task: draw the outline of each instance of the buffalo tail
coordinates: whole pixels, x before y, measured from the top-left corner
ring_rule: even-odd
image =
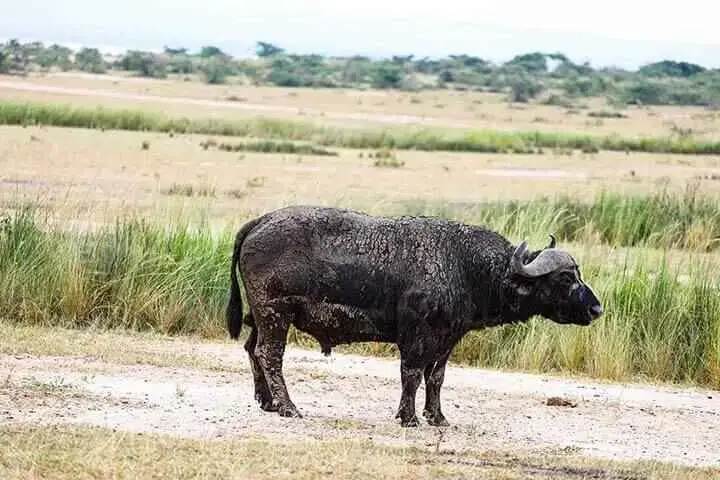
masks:
[[[242,298],[239,286],[237,272],[241,248],[246,237],[255,226],[260,222],[261,218],[257,218],[246,223],[238,232],[235,239],[231,263],[230,284],[230,296],[226,311],[227,328],[231,338],[237,340],[241,332],[243,319],[243,307]]]

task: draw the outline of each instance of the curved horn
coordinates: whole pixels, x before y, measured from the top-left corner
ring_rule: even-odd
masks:
[[[555,249],[548,249],[542,251],[530,264],[524,265],[520,273],[528,277],[539,277],[563,268],[574,268],[576,264],[572,256],[563,250]]]
[[[512,272],[528,277],[537,277],[542,276],[562,268],[571,268],[576,266],[576,262],[570,254],[562,250],[554,248],[549,248],[542,251],[530,264],[523,265],[522,258],[527,249],[527,242],[523,241],[516,247],[511,260]]]
[[[549,245],[544,249],[554,249],[556,246],[556,239],[554,235],[553,234],[549,234],[550,238],[551,239]]]

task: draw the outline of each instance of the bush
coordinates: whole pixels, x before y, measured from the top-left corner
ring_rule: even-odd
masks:
[[[374,88],[383,89],[398,88],[403,80],[404,75],[401,69],[395,65],[382,64],[373,71],[371,78],[371,84]]]
[[[511,82],[511,92],[508,101],[520,103],[526,103],[531,99],[537,96],[541,92],[543,91],[543,86],[539,82],[526,78],[517,78]]]
[[[233,71],[231,66],[224,60],[211,55],[208,59],[204,60],[200,68],[205,78],[206,83],[213,84],[224,84],[228,76],[232,75]]]

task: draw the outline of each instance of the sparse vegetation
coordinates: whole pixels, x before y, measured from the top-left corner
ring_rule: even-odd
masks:
[[[373,164],[377,167],[400,168],[404,166],[405,162],[399,158],[394,152],[387,150],[380,150],[375,153],[375,155],[370,154],[369,157],[375,159]]]
[[[582,149],[592,146],[598,150],[685,154],[720,154],[720,141],[702,140],[692,136],[642,137],[631,138],[614,135],[602,137],[578,133],[519,132],[395,127],[382,129],[363,129],[322,126],[308,122],[263,118],[244,120],[190,119],[186,117],[170,118],[140,110],[123,110],[103,108],[89,108],[0,101],[0,125],[44,125],[48,126],[186,133],[265,138],[282,142],[245,144],[250,145],[275,146],[298,141],[314,141],[317,145],[362,149],[382,149],[526,154],[537,153],[540,148]],[[206,142],[201,145],[206,149],[213,145]]]
[[[295,143],[296,142],[284,141],[265,140],[263,141],[237,143],[222,143],[216,146],[220,150],[230,152],[248,152],[271,153],[280,153],[321,156],[338,156],[338,153],[312,145]]]
[[[599,110],[601,111],[594,111],[588,112],[587,116],[594,118],[616,118],[621,119],[629,117],[621,112],[613,111]]]
[[[171,187],[161,190],[161,193],[168,195],[173,195],[191,197],[215,197],[215,188],[207,185],[201,185],[183,184],[173,183]]]

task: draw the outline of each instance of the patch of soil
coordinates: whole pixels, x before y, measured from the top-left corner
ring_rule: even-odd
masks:
[[[663,460],[692,465],[720,465],[720,447],[716,441],[720,425],[720,407],[711,392],[698,389],[678,389],[633,385],[605,384],[452,366],[447,369],[442,395],[443,410],[452,426],[444,429],[430,428],[422,418],[418,429],[402,429],[394,418],[400,395],[399,361],[340,354],[325,359],[319,352],[288,348],[284,363],[289,393],[305,418],[291,419],[260,411],[253,398],[253,380],[247,367],[236,372],[142,365],[118,365],[90,359],[0,356],[0,378],[10,378],[0,386],[0,423],[27,422],[86,424],[138,432],[163,432],[188,437],[265,437],[283,439],[305,439],[358,438],[405,446],[437,445],[438,450],[519,449],[542,451],[568,449],[580,454],[615,459]],[[174,342],[162,348],[191,352],[234,366],[247,366],[247,359],[241,346],[230,344],[197,344]],[[421,385],[417,397],[418,412],[422,411],[425,394]],[[546,408],[554,405],[571,408]]]
[[[475,171],[476,174],[481,175],[501,177],[519,177],[542,178],[557,178],[574,179],[587,180],[588,178],[587,174],[580,172],[576,172],[563,170],[549,169],[532,169],[510,168],[491,168],[489,169],[479,169]]]

